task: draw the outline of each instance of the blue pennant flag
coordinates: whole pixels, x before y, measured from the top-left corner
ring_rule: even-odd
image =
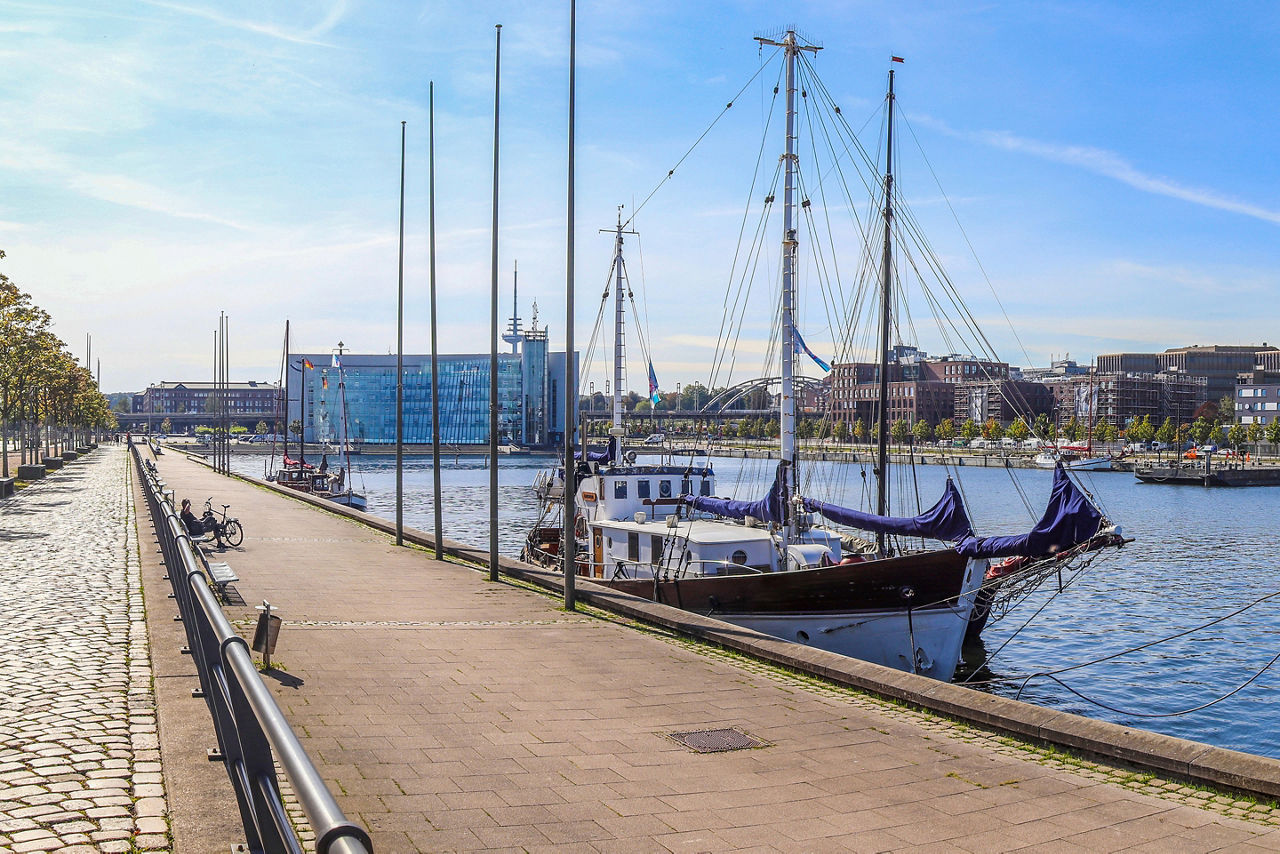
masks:
[[[796,344],[825,372],[829,372],[831,368],[829,364],[817,356],[807,345],[801,336],[797,327],[792,329]]]
[[[658,384],[651,359],[648,366],[649,391],[651,402],[655,405],[659,403],[661,398],[658,392]]]

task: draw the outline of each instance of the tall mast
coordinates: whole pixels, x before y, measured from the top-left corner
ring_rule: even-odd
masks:
[[[886,172],[884,182],[884,234],[882,263],[881,326],[879,362],[879,405],[877,436],[877,515],[888,516],[888,490],[889,388],[889,345],[892,298],[892,246],[891,242],[893,181],[892,168],[894,107],[894,71],[890,68],[887,107]],[[887,555],[885,534],[877,533],[877,542],[880,554]]]
[[[618,217],[615,238],[615,334],[614,349],[612,409],[613,426],[621,429],[623,407],[622,398],[623,376],[625,355],[624,344],[624,309],[623,282],[623,236],[622,238],[621,205],[618,210]]]
[[[795,153],[795,98],[796,90],[795,63],[800,51],[816,52],[821,47],[798,44],[796,33],[788,29],[781,42],[757,37],[759,43],[784,48],[786,60],[786,130],[784,161],[785,166],[782,289],[782,345],[780,435],[782,461],[788,465],[789,477],[794,478],[795,452],[795,402],[793,384],[795,342],[793,313],[795,300],[794,278],[798,244],[795,225],[794,186],[797,157]],[[784,551],[797,534],[793,516],[788,512],[781,533],[781,545]]]

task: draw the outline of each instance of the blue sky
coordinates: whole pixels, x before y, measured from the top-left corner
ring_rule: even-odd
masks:
[[[523,319],[535,297],[554,342],[563,340],[567,11],[566,3],[204,2],[200,0],[37,3],[0,0],[0,244],[3,270],[55,316],[58,333],[80,354],[91,332],[105,390],[136,390],[154,381],[207,378],[218,311],[230,314],[233,378],[275,379],[284,319],[293,320],[295,350],[322,351],[341,341],[363,353],[394,348],[400,121],[408,121],[406,350],[427,352],[427,85],[436,86],[438,264],[442,352],[487,350],[494,23],[504,24],[500,255],[503,319],[510,315],[510,269],[519,260]],[[878,109],[890,54],[898,54],[898,103],[964,229],[960,234],[927,168],[904,157],[899,183],[999,354],[1014,364],[1192,344],[1280,342],[1274,306],[1280,275],[1280,167],[1276,158],[1280,11],[1270,3],[862,2],[581,2],[579,6],[577,333],[580,345],[589,335],[609,261],[616,206],[642,200],[760,65],[754,34],[793,24],[825,47],[813,64],[855,128]],[[635,220],[642,237],[628,244],[632,277],[661,385],[707,380],[769,85],[756,81]],[[808,344],[822,355],[839,352],[829,325],[807,299],[800,308]],[[742,331],[747,352],[764,352],[770,305]],[[1021,339],[1013,338],[965,241],[966,234]],[[735,380],[763,370],[762,356],[740,362]],[[945,350],[921,323],[920,347]],[[628,385],[644,391],[643,371],[632,365]],[[863,143],[874,149],[874,118]]]

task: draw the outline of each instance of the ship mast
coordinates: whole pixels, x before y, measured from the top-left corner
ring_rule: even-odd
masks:
[[[795,131],[796,59],[801,51],[818,52],[820,46],[799,44],[794,30],[788,30],[781,41],[760,37],[755,38],[760,44],[783,47],[786,60],[786,132],[784,160],[785,169],[783,214],[782,293],[782,345],[780,435],[781,442],[780,455],[794,484],[795,456],[795,402],[793,382],[795,341],[794,329],[795,271],[798,243],[795,221],[794,187],[797,158],[795,151]],[[785,556],[787,547],[797,536],[795,520],[788,508],[782,529],[780,545]]]
[[[624,230],[621,215],[624,206],[619,205],[617,223],[613,232],[615,236],[615,255],[613,263],[614,270],[615,326],[612,389],[612,417],[611,442],[617,442],[614,457],[615,461],[621,459],[622,437],[626,434],[623,425],[623,394],[625,358],[624,296],[623,283],[624,276],[623,235],[637,232]],[[601,228],[601,234],[610,231]]]
[[[877,516],[887,516],[889,511],[888,477],[889,403],[889,349],[892,297],[892,204],[893,182],[892,166],[894,103],[894,71],[890,68],[887,106],[888,112],[886,154],[886,170],[884,182],[884,238],[883,242],[879,369],[879,405],[877,432]],[[887,556],[885,534],[877,533],[878,551],[883,556]]]

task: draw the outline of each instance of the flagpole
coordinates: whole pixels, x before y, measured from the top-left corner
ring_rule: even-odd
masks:
[[[437,560],[444,560],[442,521],[440,454],[440,433],[438,387],[436,288],[435,203],[434,116],[434,84],[432,80],[429,84],[429,257],[431,346],[431,401],[433,477],[434,533],[435,556]]]
[[[574,440],[578,402],[576,367],[574,355],[574,275],[575,125],[576,0],[570,0],[567,195],[566,264],[566,340],[564,392],[564,464],[562,554],[565,610],[572,611],[576,609],[575,501],[576,477],[574,454]]]
[[[396,384],[396,546],[403,546],[403,329],[404,299],[404,234],[406,122],[402,120],[402,145],[400,195],[399,230],[398,286]]]
[[[500,72],[501,44],[501,23],[495,27],[496,37],[493,153],[492,222],[491,253],[491,328],[489,445],[490,463],[489,491],[490,495],[489,580],[499,581],[498,530],[498,370],[498,216]]]

